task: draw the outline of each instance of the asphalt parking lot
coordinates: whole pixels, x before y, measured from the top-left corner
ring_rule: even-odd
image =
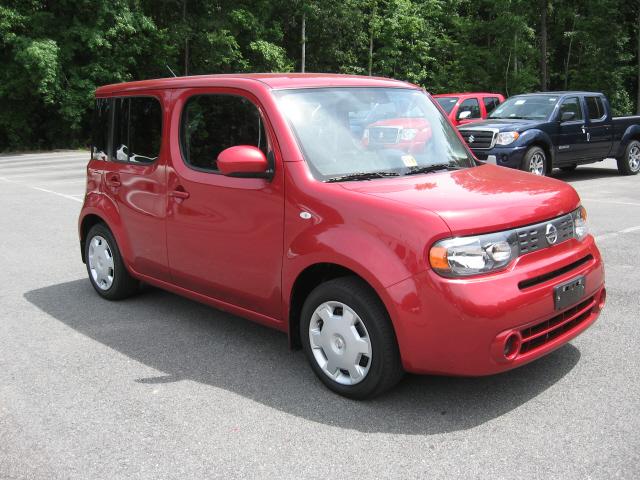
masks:
[[[99,299],[88,282],[78,249],[76,222],[84,191],[85,151],[0,157],[0,479],[187,478],[519,478],[634,479],[640,476],[640,355],[638,328],[640,320],[640,177],[619,177],[613,160],[554,176],[576,187],[588,211],[590,226],[604,256],[607,274],[608,304],[597,323],[568,345],[541,360],[502,375],[475,379],[409,376],[389,394],[369,402],[354,402],[334,395],[316,380],[300,351],[289,352],[285,335],[151,287],[133,299],[112,303]]]

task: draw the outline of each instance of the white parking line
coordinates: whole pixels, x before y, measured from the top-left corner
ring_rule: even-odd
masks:
[[[614,232],[607,233],[602,235],[595,236],[596,241],[601,241],[619,236],[621,234],[634,233],[632,232],[640,231],[640,226],[633,226],[635,227],[630,227]]]
[[[43,192],[52,194],[74,201],[82,203],[83,202],[82,197],[85,195],[69,195],[58,192],[51,190],[35,186],[26,184],[16,181],[4,177],[0,177],[0,180],[10,183],[23,186],[31,189],[36,190]],[[81,198],[75,198],[79,196]]]
[[[635,206],[640,206],[640,203],[629,202],[610,200],[581,197],[582,200],[592,202],[596,202],[614,204],[624,205]]]

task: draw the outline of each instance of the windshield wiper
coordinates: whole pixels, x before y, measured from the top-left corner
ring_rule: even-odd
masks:
[[[399,176],[399,174],[394,172],[358,172],[344,175],[331,178],[325,181],[327,183],[346,181],[355,180],[369,180],[377,178]]]
[[[407,175],[411,175],[416,174],[429,173],[442,170],[446,170],[450,171],[455,170],[459,170],[462,168],[454,165],[442,163],[443,164],[435,164],[426,166],[418,167],[413,167],[404,174]]]

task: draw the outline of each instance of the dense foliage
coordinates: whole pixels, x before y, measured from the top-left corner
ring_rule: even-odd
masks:
[[[600,0],[153,0],[3,0],[0,10],[0,150],[12,149],[67,147],[86,144],[88,118],[95,86],[122,81],[178,75],[227,72],[294,71],[301,70],[304,22],[305,71],[356,73],[395,77],[423,85],[431,92],[486,90],[508,94],[545,89],[585,89],[603,91],[609,95],[617,113],[628,114],[640,107],[638,96],[640,71],[640,1]]]

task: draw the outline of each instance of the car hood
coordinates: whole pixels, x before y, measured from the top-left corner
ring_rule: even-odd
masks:
[[[558,180],[492,165],[483,165],[451,172],[444,172],[357,182],[345,182],[340,185],[351,191],[383,198],[430,211],[440,216],[447,224],[454,235],[467,235],[509,229],[539,222],[565,214],[577,208],[580,201],[578,194],[571,186]]]
[[[458,127],[462,129],[472,128],[477,129],[495,129],[501,132],[510,131],[522,131],[538,127],[547,122],[539,120],[511,119],[489,119],[481,121],[475,122]]]

